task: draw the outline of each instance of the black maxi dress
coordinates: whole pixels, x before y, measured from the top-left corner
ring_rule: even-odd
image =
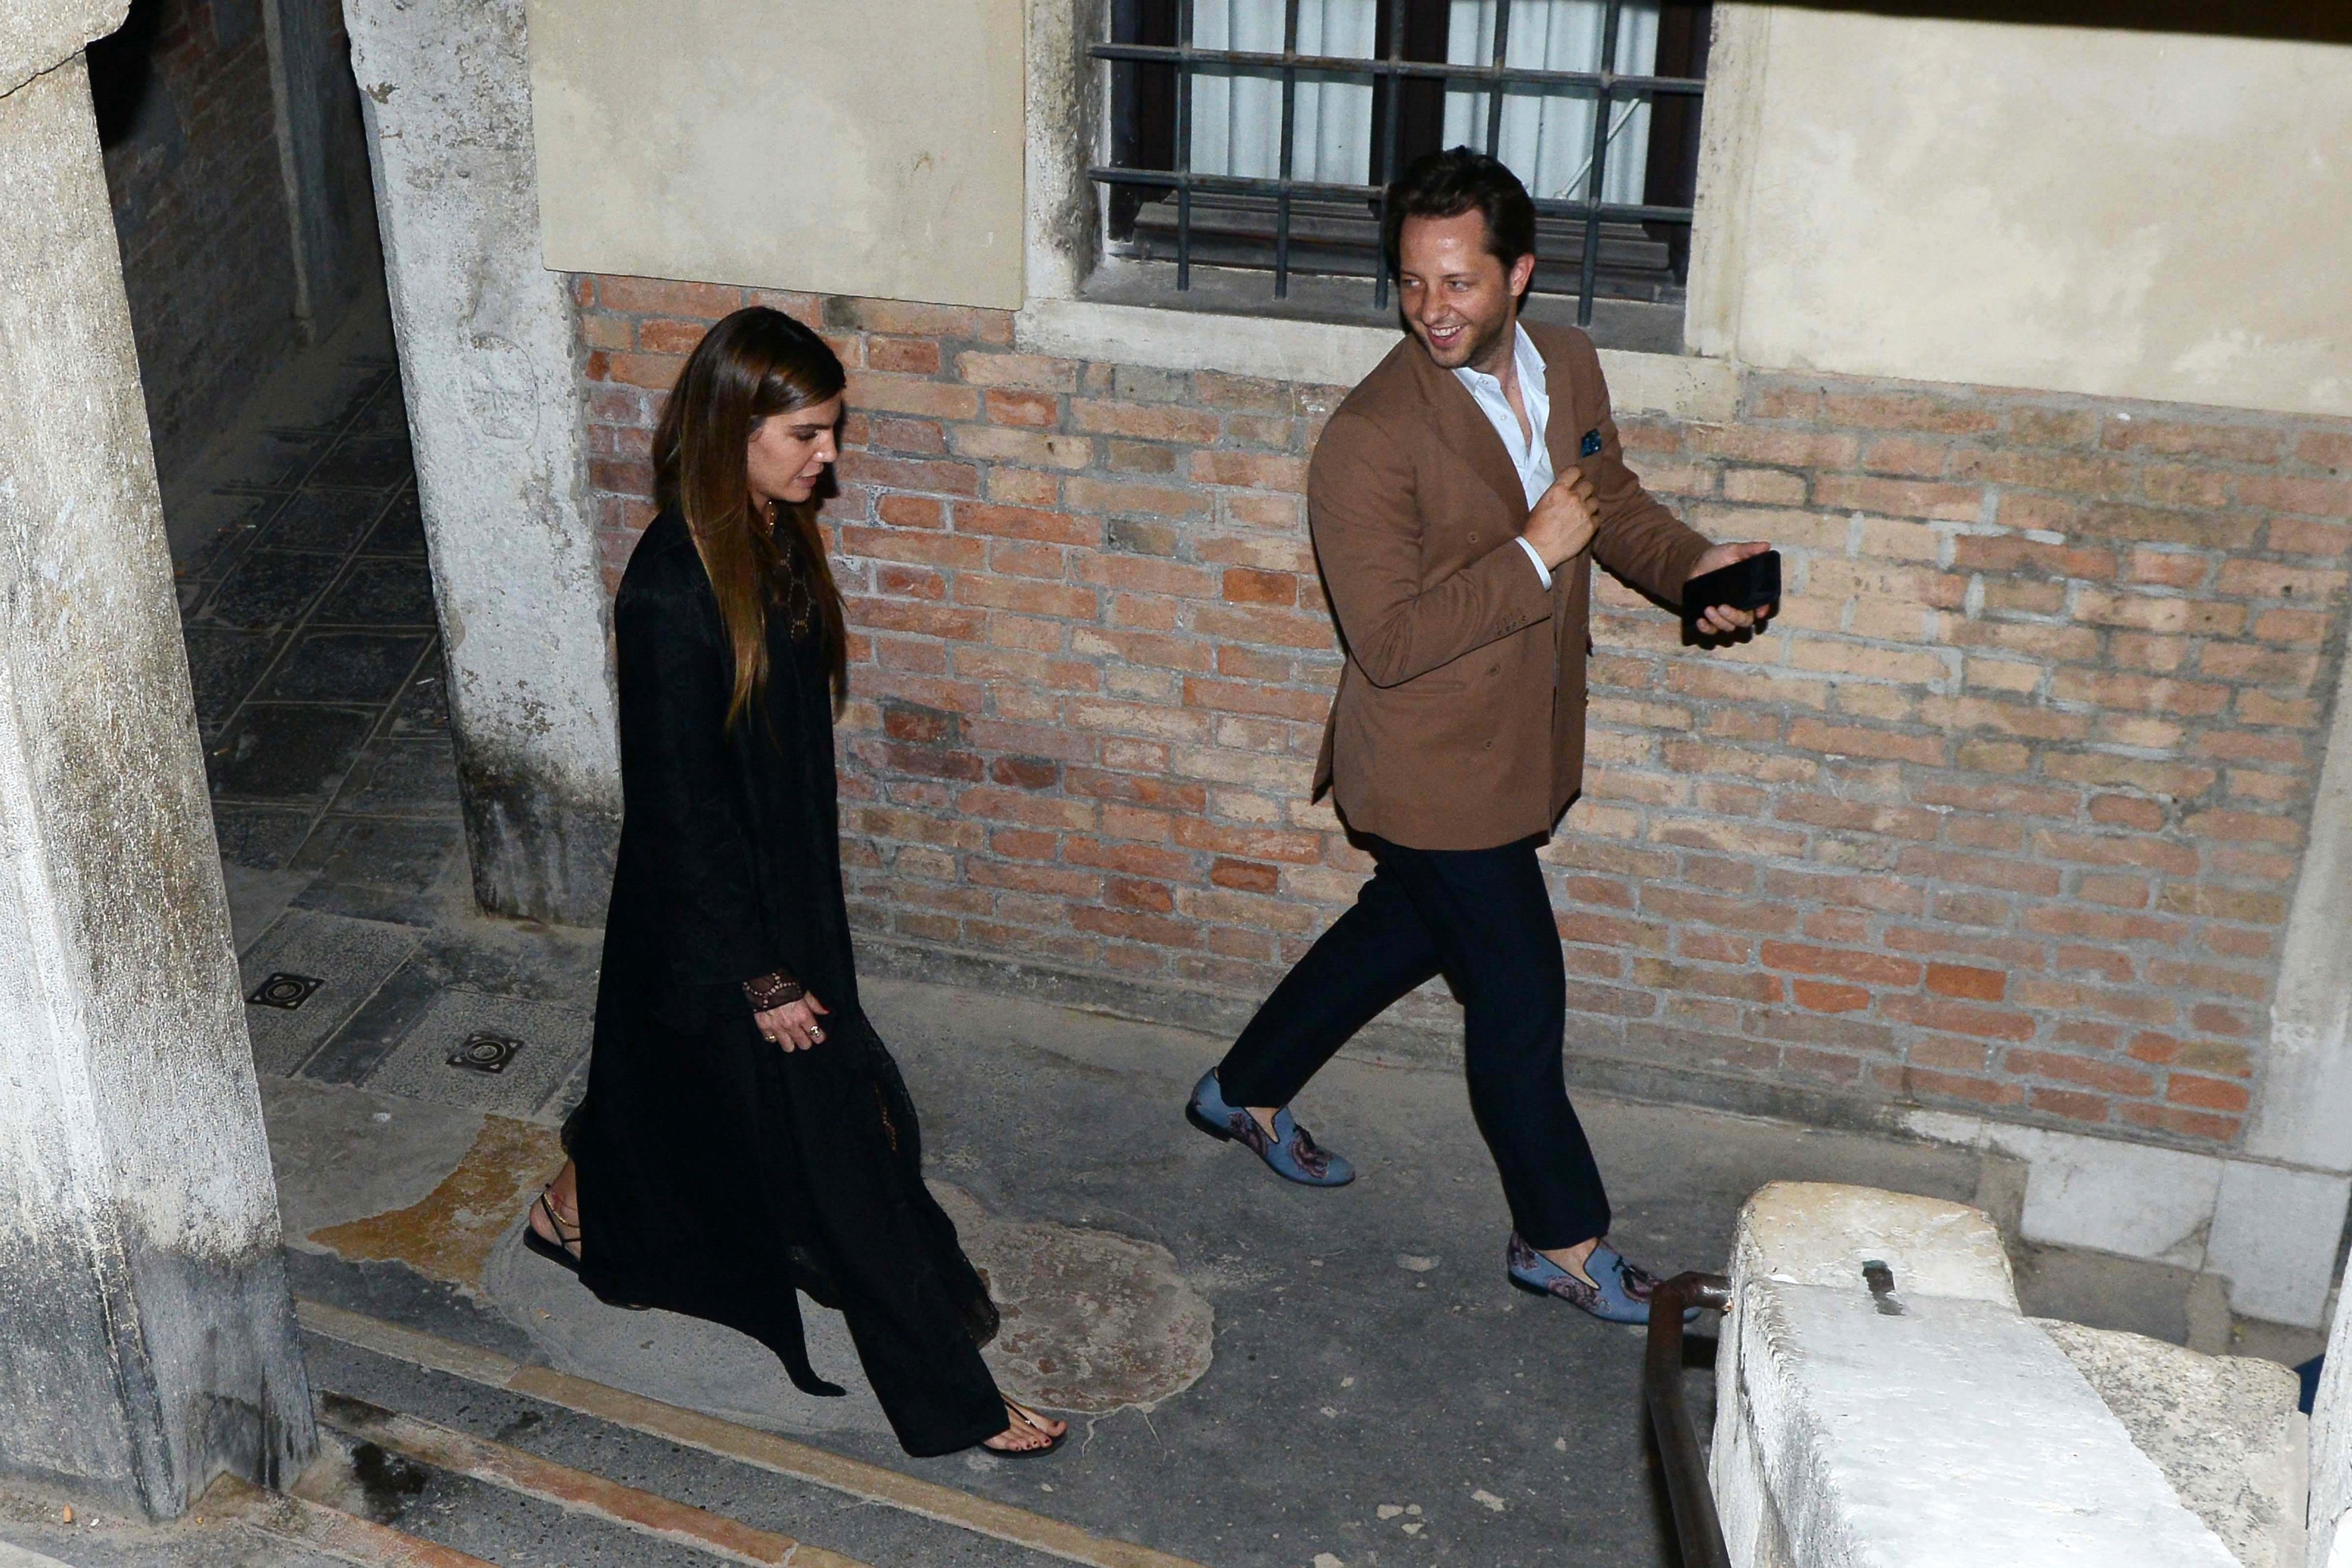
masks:
[[[771,671],[761,698],[727,729],[733,666],[714,593],[681,515],[671,510],[649,525],[629,563],[614,607],[625,817],[604,944],[587,1094],[565,1129],[579,1179],[583,1283],[604,1300],[656,1307],[719,1322],[765,1343],[805,1393],[839,1395],[809,1364],[795,1288],[843,1311],[866,1374],[904,1448],[919,1457],[954,1452],[1004,1430],[1008,1413],[977,1350],[994,1333],[998,1317],[948,1217],[922,1185],[918,1118],[895,1064],[859,1006],[840,866],[832,700],[806,593],[780,582],[767,618]],[[789,1054],[760,1036],[741,983],[782,968],[827,1007],[822,1044]]]

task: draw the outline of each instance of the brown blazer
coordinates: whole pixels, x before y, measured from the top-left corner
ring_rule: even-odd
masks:
[[[1580,330],[1525,323],[1547,366],[1547,443],[1557,475],[1571,471],[1584,433],[1598,429],[1602,449],[1581,464],[1595,484],[1601,512],[1592,545],[1556,571],[1549,592],[1517,539],[1529,510],[1508,452],[1468,391],[1409,335],[1341,403],[1315,449],[1308,477],[1309,528],[1347,655],[1314,783],[1317,798],[1328,787],[1350,827],[1414,848],[1473,850],[1548,833],[1581,786],[1591,557],[1658,598],[1673,604],[1706,542],[1650,496],[1624,464],[1596,352]]]

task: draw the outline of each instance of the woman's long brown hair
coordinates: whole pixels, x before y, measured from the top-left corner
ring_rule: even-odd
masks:
[[[667,403],[653,440],[657,500],[680,510],[715,593],[733,658],[734,682],[726,721],[730,729],[761,689],[769,673],[765,631],[774,593],[787,573],[802,574],[821,623],[821,637],[836,710],[845,692],[845,610],[816,521],[816,502],[777,503],[772,531],[754,503],[748,478],[747,446],[764,419],[827,401],[844,392],[846,375],[838,358],[818,334],[784,313],[761,306],[737,310],[714,325],[692,352]]]

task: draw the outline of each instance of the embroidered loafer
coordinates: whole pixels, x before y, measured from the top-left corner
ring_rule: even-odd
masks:
[[[1595,1283],[1589,1283],[1527,1245],[1515,1231],[1507,1248],[1507,1266],[1510,1282],[1517,1288],[1537,1294],[1556,1297],[1606,1322],[1644,1325],[1649,1321],[1651,1300],[1660,1280],[1606,1245],[1596,1246],[1586,1260],[1586,1268]],[[1697,1318],[1696,1308],[1685,1311],[1685,1322]]]
[[[1307,1130],[1296,1123],[1286,1107],[1277,1110],[1274,1119],[1275,1133],[1271,1138],[1246,1109],[1225,1104],[1213,1068],[1198,1082],[1186,1108],[1186,1118],[1198,1129],[1221,1141],[1239,1142],[1255,1152],[1268,1167],[1288,1181],[1311,1186],[1332,1187],[1346,1184],[1356,1177],[1352,1164],[1345,1158],[1318,1146]]]

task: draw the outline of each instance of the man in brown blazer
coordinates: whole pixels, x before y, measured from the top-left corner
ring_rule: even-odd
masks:
[[[1286,1103],[1357,1029],[1440,971],[1465,1004],[1465,1058],[1473,1110],[1496,1162],[1513,1223],[1506,1265],[1511,1282],[1613,1321],[1646,1322],[1654,1278],[1605,1245],[1611,1213],[1601,1177],[1564,1088],[1565,984],[1559,932],[1536,852],[1580,787],[1591,560],[1675,605],[1688,579],[1767,550],[1765,543],[1710,544],[1649,496],[1625,465],[1595,349],[1579,330],[1520,323],[1517,306],[1534,271],[1534,209],[1522,185],[1498,161],[1460,148],[1420,159],[1389,192],[1387,248],[1409,334],[1336,410],[1309,466],[1308,520],[1347,657],[1315,781],[1377,863],[1359,899],[1283,981],[1187,1106],[1196,1127],[1246,1145],[1286,1178],[1313,1185],[1343,1185],[1354,1172],[1293,1121]],[[1746,611],[1709,605],[1696,618],[1703,633],[1728,636],[1759,619]]]

